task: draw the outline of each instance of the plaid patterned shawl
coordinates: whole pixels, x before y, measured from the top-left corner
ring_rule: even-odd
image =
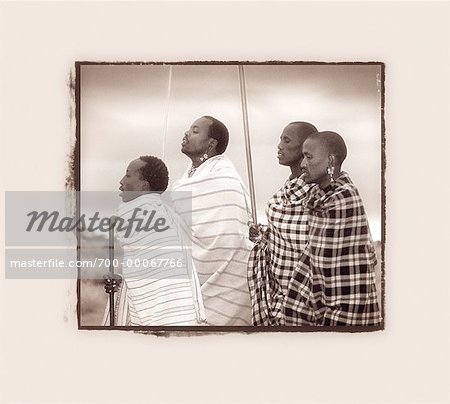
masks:
[[[295,268],[307,243],[308,225],[307,215],[302,204],[310,187],[301,178],[295,177],[287,180],[283,186],[268,202],[266,209],[266,213],[268,220],[268,226],[262,238],[257,241],[250,255],[248,267],[248,279],[252,302],[252,319],[253,325],[278,325],[282,322],[283,314],[283,299],[287,294],[289,285]]]
[[[337,180],[324,190],[320,189],[317,185],[312,188],[304,203],[309,213],[309,242],[295,269],[284,304],[285,316],[284,325],[351,325],[358,326],[377,325],[381,321],[376,292],[374,267],[376,262],[376,258],[362,201],[357,190],[345,172]]]

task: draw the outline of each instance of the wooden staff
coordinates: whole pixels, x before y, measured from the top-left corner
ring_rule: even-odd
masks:
[[[116,217],[112,216],[109,221],[109,261],[110,259],[109,266],[109,271],[111,279],[111,290],[109,295],[110,311],[110,326],[114,326],[115,319],[115,315],[114,311],[115,311],[114,297],[115,289],[114,291],[115,284],[114,275],[114,245],[115,239],[114,234],[115,218]]]
[[[169,69],[168,85],[167,96],[166,108],[165,117],[165,125],[164,123],[165,128],[163,142],[162,158],[164,161],[165,155],[165,151],[166,141],[168,129],[168,120],[170,104],[170,100],[172,83],[172,67],[170,64]]]
[[[245,147],[246,153],[247,173],[249,182],[249,187],[251,203],[252,215],[253,223],[257,224],[255,188],[254,184],[252,164],[251,147],[248,119],[246,88],[244,69],[244,65],[239,65],[238,68],[240,88],[240,92],[242,112],[244,129]]]

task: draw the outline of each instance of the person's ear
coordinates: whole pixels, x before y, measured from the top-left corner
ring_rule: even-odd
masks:
[[[210,138],[208,147],[208,151],[210,152],[216,149],[216,148],[218,144],[218,143],[217,139],[211,138]]]
[[[336,156],[333,154],[329,155],[328,158],[329,166],[336,166]]]
[[[142,191],[149,191],[147,192],[151,191],[151,187],[148,181],[145,181],[143,182]]]

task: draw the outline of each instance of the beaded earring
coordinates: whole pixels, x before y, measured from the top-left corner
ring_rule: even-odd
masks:
[[[327,168],[327,172],[330,178],[331,182],[334,182],[334,166],[332,165]]]

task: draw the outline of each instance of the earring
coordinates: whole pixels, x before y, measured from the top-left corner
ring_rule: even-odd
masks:
[[[202,162],[206,161],[209,157],[207,153],[205,153],[201,158],[200,156],[200,161]]]
[[[327,168],[327,172],[330,178],[331,182],[334,182],[334,166],[329,167]]]

